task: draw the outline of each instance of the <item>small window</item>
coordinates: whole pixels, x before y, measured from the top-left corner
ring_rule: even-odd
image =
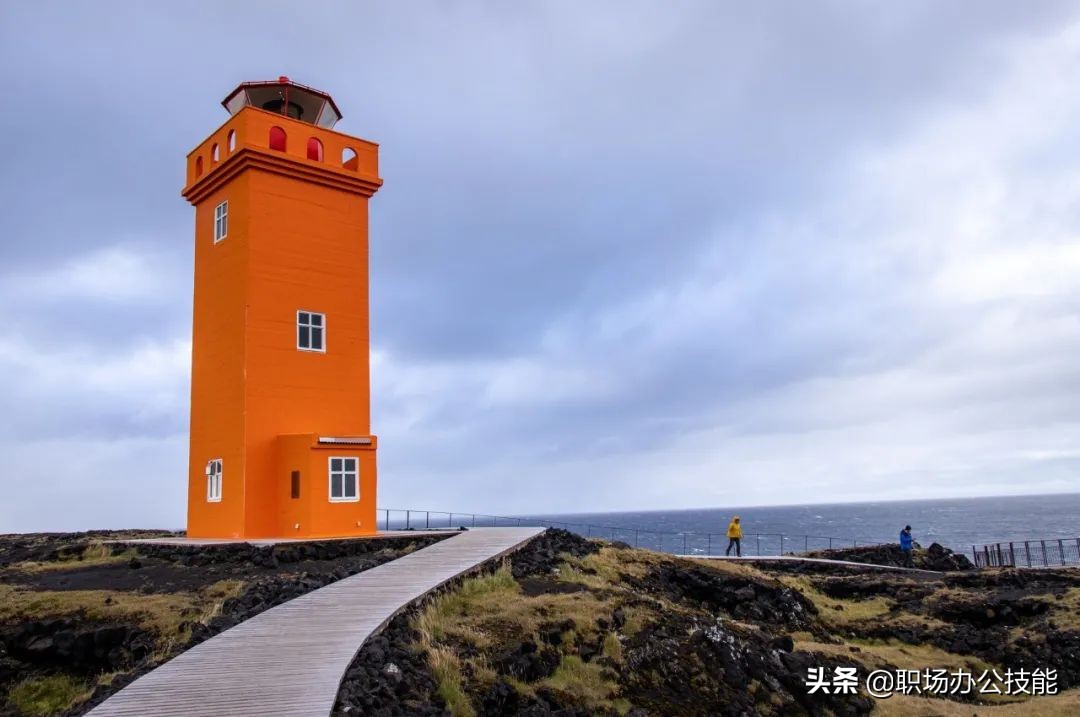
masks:
[[[195,165],[195,176],[198,177],[203,173],[203,159],[201,156],[196,158]]]
[[[269,143],[270,149],[284,152],[286,151],[287,139],[286,133],[282,128],[275,126],[270,129],[269,134]]]
[[[329,457],[330,497],[330,502],[355,502],[359,501],[357,458],[353,457]]]
[[[234,151],[236,146],[236,131],[231,129],[228,135],[227,142],[228,150],[230,153]]]
[[[346,147],[342,153],[342,166],[347,169],[354,171],[358,170],[358,157],[356,151],[350,147]]]
[[[222,241],[227,236],[228,222],[228,201],[224,201],[215,207],[214,228],[214,243]]]
[[[222,494],[222,459],[213,459],[208,462],[206,467],[207,483],[207,502],[220,502]]]
[[[307,159],[318,161],[323,161],[323,146],[320,140],[314,137],[308,139],[307,150]]]
[[[325,352],[325,338],[326,320],[324,314],[305,311],[297,311],[297,346],[298,350]]]
[[[300,499],[300,481],[301,473],[297,470],[291,471],[291,499]]]
[[[216,143],[212,145],[211,156],[214,163],[218,162],[220,158],[220,154],[219,145]]]

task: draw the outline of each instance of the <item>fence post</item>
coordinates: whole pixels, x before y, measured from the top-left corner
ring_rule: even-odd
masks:
[[[1059,551],[1061,563],[1062,567],[1066,565],[1063,539],[1058,539],[1059,547]]]
[[[412,529],[411,528],[411,510],[407,510],[406,513],[407,513],[406,520],[406,530]]]
[[[833,539],[831,536],[829,539],[829,549],[832,550],[833,546]]]
[[[987,567],[991,566],[991,561],[989,547],[988,545],[984,545],[984,552],[986,564]]]
[[[780,555],[782,556],[784,553],[784,544],[785,536],[782,534],[780,534]]]
[[[757,534],[756,539],[757,545],[757,549],[756,553],[759,557],[761,556],[760,541],[761,536]]]
[[[1031,568],[1032,564],[1030,550],[1029,541],[1025,541],[1024,544],[1026,556],[1026,561],[1027,567]]]
[[[1009,542],[1009,557],[1010,567],[1016,567],[1015,561],[1015,557],[1014,548],[1013,542]]]
[[[689,554],[687,552],[687,535],[684,531],[683,536],[683,544],[684,546],[683,555]]]
[[[707,533],[707,555],[711,557],[711,533]]]
[[[635,543],[634,541],[635,548],[638,547],[639,543],[639,530],[635,528],[634,532],[635,538]]]
[[[1001,548],[1001,543],[996,543],[997,562],[999,567],[1003,567]]]
[[[1046,544],[1044,539],[1039,542],[1041,543],[1043,558],[1044,567],[1048,567],[1048,561],[1046,549]]]
[[[426,511],[425,516],[425,529],[430,529],[430,511]]]
[[[979,568],[979,561],[977,551],[977,549],[975,545],[972,546],[973,556],[973,562],[977,568],[978,566]]]

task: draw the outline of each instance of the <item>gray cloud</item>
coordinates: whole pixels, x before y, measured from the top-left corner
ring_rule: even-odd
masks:
[[[191,278],[191,212],[179,195],[185,153],[225,118],[217,101],[239,81],[286,74],[332,92],[347,115],[341,129],[381,142],[385,187],[372,203],[376,431],[381,435],[382,494],[387,501],[489,511],[692,506],[733,500],[727,485],[765,484],[735,494],[758,503],[821,500],[888,494],[899,478],[919,490],[957,493],[1021,485],[1034,490],[1069,488],[1077,458],[1064,448],[1076,434],[1075,312],[1076,150],[1068,130],[1080,113],[1069,87],[1080,74],[1076,20],[1068,3],[868,6],[833,3],[759,6],[689,2],[672,5],[548,3],[528,8],[495,4],[357,8],[353,4],[11,5],[0,10],[0,55],[20,111],[0,115],[5,161],[1,168],[0,316],[9,330],[0,341],[0,444],[31,489],[0,509],[0,529],[182,523]],[[51,495],[79,495],[88,483],[107,492],[93,507],[74,500],[42,517]],[[73,464],[62,479],[33,460],[35,447]]]

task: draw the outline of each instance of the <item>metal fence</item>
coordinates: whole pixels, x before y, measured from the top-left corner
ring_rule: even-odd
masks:
[[[1080,538],[1073,539],[1059,539],[1019,541],[987,544],[980,546],[972,546],[973,561],[977,567],[1047,567],[1080,566]]]
[[[423,530],[452,529],[462,527],[503,527],[532,525],[564,529],[586,537],[602,538],[656,551],[687,555],[723,555],[729,543],[725,532],[665,531],[632,527],[561,521],[529,517],[514,517],[456,512],[379,508],[380,522],[384,530]],[[879,544],[879,541],[812,535],[790,535],[778,533],[744,533],[741,542],[742,554],[750,556],[769,556],[816,550],[854,547]]]

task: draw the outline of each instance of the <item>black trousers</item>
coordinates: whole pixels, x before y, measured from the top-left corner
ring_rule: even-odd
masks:
[[[730,538],[729,543],[725,555],[730,555],[733,546],[735,548],[737,557],[741,557],[741,538]]]

